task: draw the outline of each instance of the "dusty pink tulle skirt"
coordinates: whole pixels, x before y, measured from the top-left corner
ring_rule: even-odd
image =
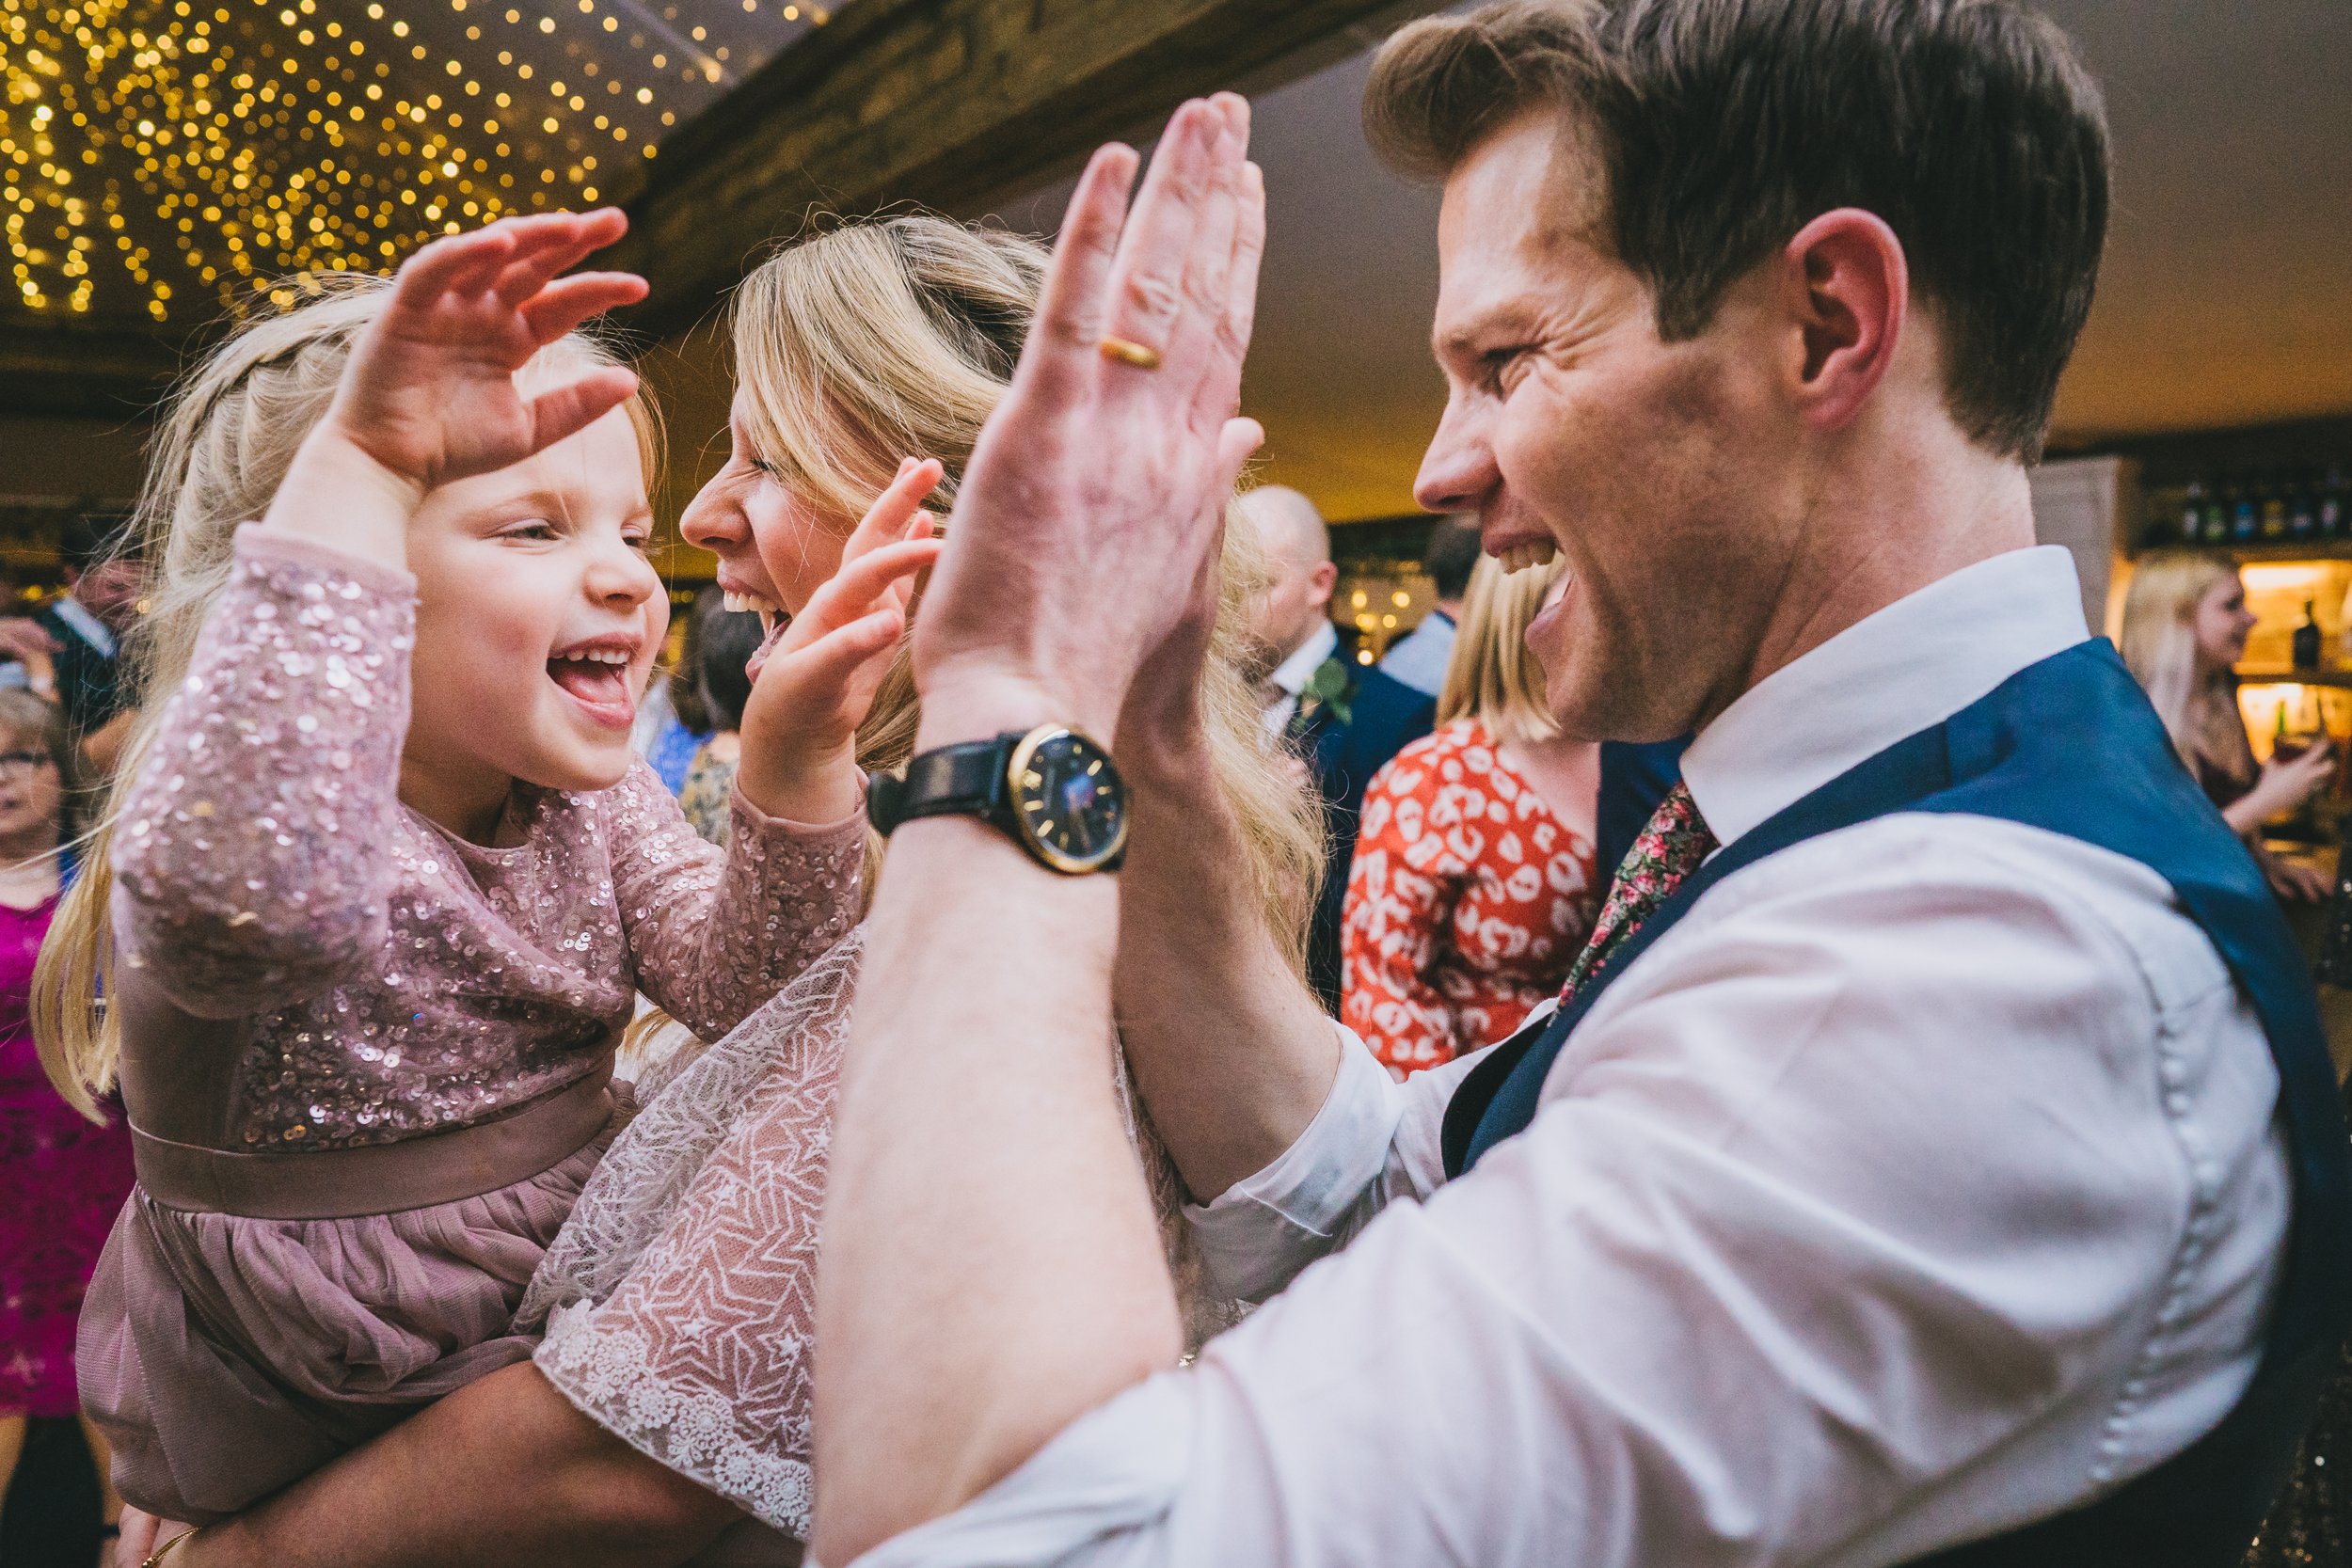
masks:
[[[511,1319],[531,1277],[625,1117],[617,1116],[599,1136],[542,1174],[482,1196],[385,1214],[322,1220],[278,1220],[167,1208],[137,1188],[119,1216],[87,1295],[77,1347],[83,1406],[113,1444],[115,1482],[127,1502],[161,1516],[200,1525],[239,1512],[478,1377],[530,1357],[539,1336],[515,1331]]]

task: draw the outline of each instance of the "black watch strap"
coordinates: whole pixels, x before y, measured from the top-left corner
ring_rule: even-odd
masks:
[[[988,740],[961,743],[920,753],[908,763],[904,778],[879,772],[868,780],[868,816],[876,830],[886,836],[904,821],[929,816],[968,815],[997,822],[1004,813],[1007,774],[1012,752],[1024,736],[1017,731]]]
[[[1108,753],[1080,732],[1051,724],[928,751],[910,760],[902,778],[880,773],[868,779],[868,820],[885,836],[905,822],[925,816],[973,816],[1003,832],[1041,863],[1066,876],[1117,870],[1123,862],[1126,834],[1124,786]]]

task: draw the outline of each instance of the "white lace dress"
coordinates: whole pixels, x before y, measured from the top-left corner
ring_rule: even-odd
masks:
[[[535,1364],[583,1412],[647,1455],[741,1506],[772,1529],[804,1541],[810,1511],[811,1332],[818,1243],[837,1074],[865,941],[862,926],[776,998],[713,1046],[681,1053],[639,1081],[640,1113],[605,1156],[526,1292],[516,1326],[546,1328]],[[1122,1060],[1120,1087],[1185,1307],[1190,1349],[1237,1318],[1239,1307],[1205,1295],[1171,1163],[1127,1091]]]

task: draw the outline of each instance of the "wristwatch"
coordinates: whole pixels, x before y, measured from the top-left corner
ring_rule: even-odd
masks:
[[[878,773],[868,783],[868,818],[885,835],[901,823],[920,817],[956,815],[976,816],[1009,835],[1042,865],[1069,876],[1119,869],[1128,831],[1126,787],[1107,751],[1080,732],[1051,724],[923,752],[910,761],[903,779]]]

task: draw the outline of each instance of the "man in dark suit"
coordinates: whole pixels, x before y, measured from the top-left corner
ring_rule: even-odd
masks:
[[[1267,679],[1267,726],[1303,760],[1322,802],[1329,858],[1309,931],[1309,983],[1328,1010],[1337,1013],[1341,985],[1341,928],[1345,889],[1363,794],[1372,776],[1406,744],[1431,732],[1436,698],[1350,657],[1327,614],[1336,578],[1327,524],[1311,501],[1296,490],[1268,485],[1243,496],[1238,511],[1255,529],[1267,557],[1271,581],[1260,611],[1259,634],[1272,667]]]

